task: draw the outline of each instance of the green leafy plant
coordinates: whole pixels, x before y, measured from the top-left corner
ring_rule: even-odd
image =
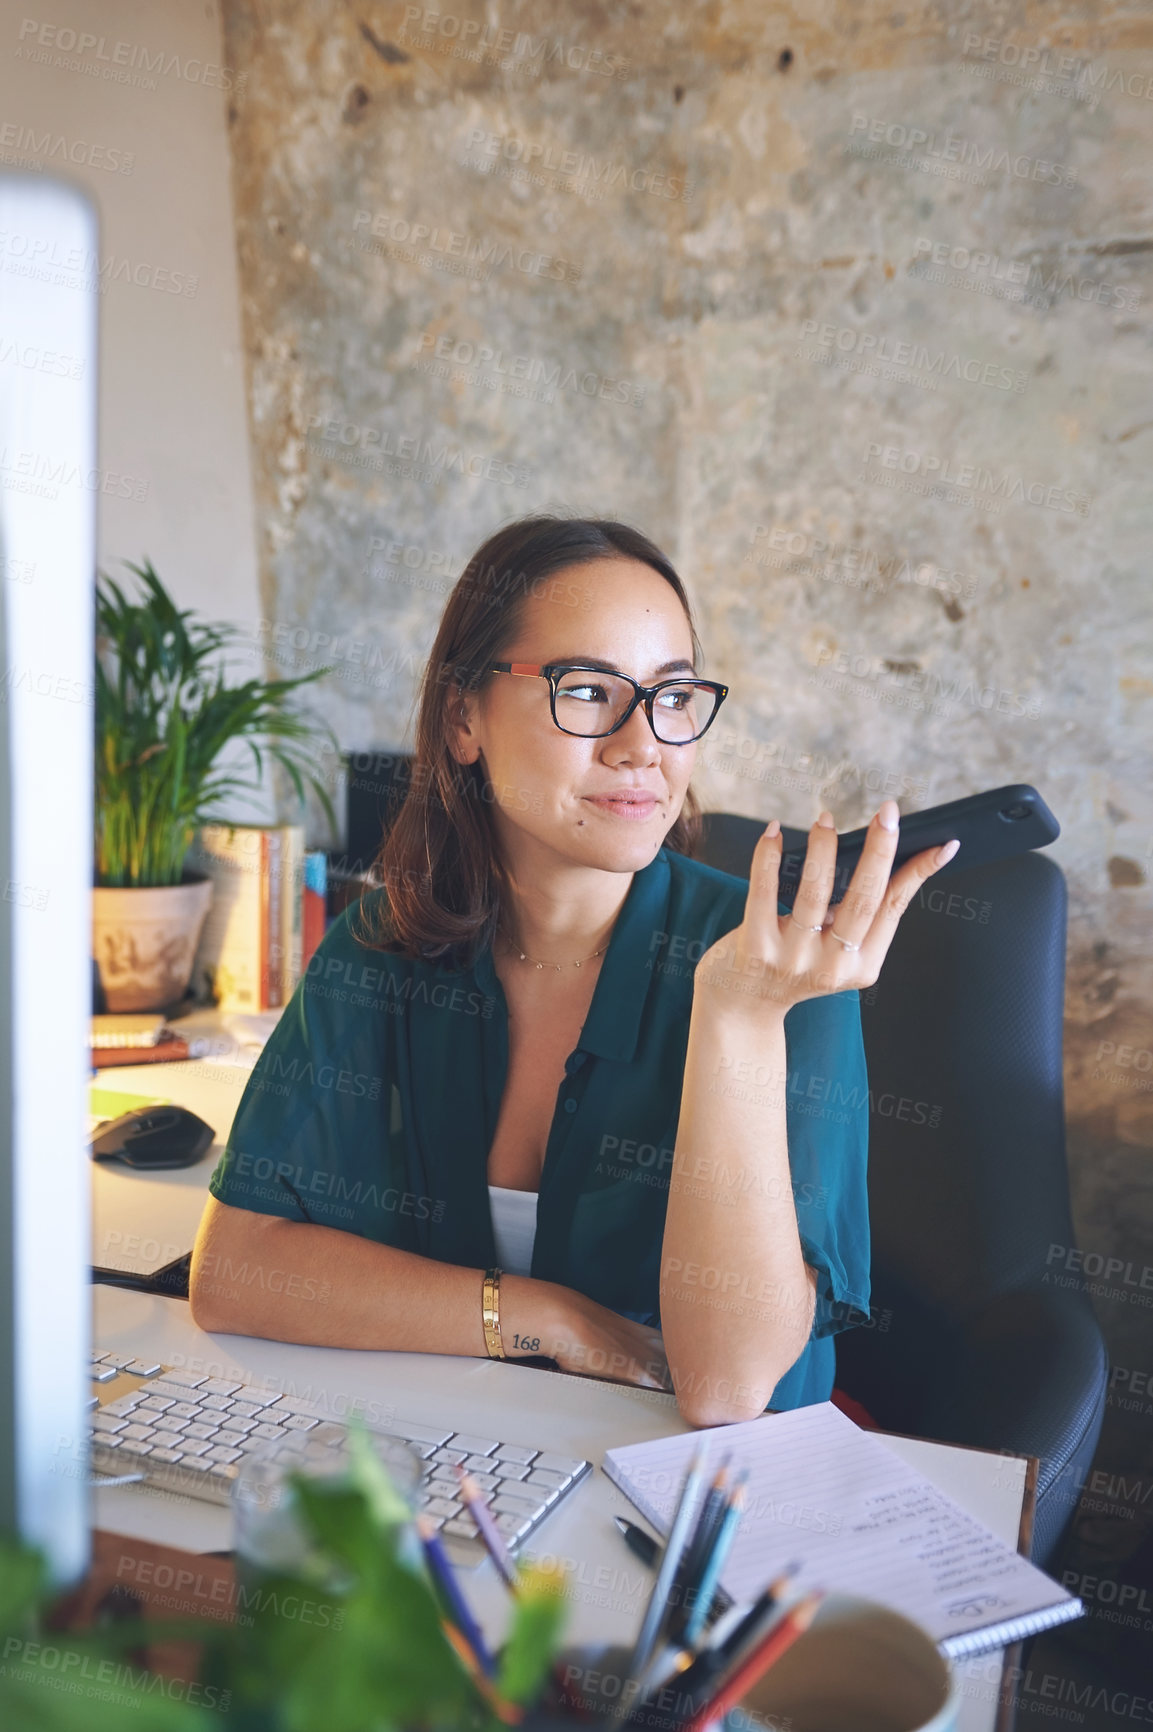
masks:
[[[6,1732],[123,1732],[128,1725],[136,1732],[206,1732],[220,1724],[219,1717],[184,1698],[155,1687],[165,1682],[125,1657],[130,1649],[153,1632],[134,1621],[89,1633],[59,1633],[43,1627],[51,1596],[46,1563],[40,1552],[0,1534],[0,1724]]]
[[[130,599],[112,579],[101,573],[96,598],[95,872],[99,886],[160,886],[180,883],[185,855],[197,827],[217,816],[225,801],[260,784],[217,764],[226,746],[238,740],[250,747],[259,778],[267,755],[285,769],[299,798],[303,801],[306,781],[316,792],[334,829],[336,815],[316,765],[315,734],[323,734],[334,751],[338,745],[330,730],[288,702],[294,692],[331,671],[327,667],[287,680],[252,679],[229,685],[224,661],[238,634],[230,625],[197,620],[191,610],[178,609],[149,562],[139,566],[125,562],[142,586],[140,599]]]
[[[315,1544],[309,1567],[296,1573],[266,1573],[238,1589],[238,1614],[249,1621],[217,1638],[212,1674],[214,1683],[230,1692],[229,1723],[238,1732],[483,1732],[496,1732],[520,1720],[526,1706],[536,1701],[550,1668],[564,1613],[562,1573],[521,1568],[507,1637],[491,1682],[469,1668],[445,1633],[438,1599],[398,1494],[362,1431],[351,1430],[349,1472],[339,1481],[292,1476],[298,1507]]]
[[[84,1634],[54,1633],[43,1628],[48,1599],[44,1562],[37,1551],[0,1538],[0,1726],[10,1732],[191,1732],[406,1732],[506,1732],[539,1700],[554,1660],[564,1617],[563,1572],[521,1567],[507,1634],[491,1681],[466,1664],[445,1632],[440,1603],[400,1496],[364,1433],[353,1428],[348,1473],[334,1480],[295,1475],[291,1481],[310,1550],[298,1570],[249,1571],[237,1577],[235,1625],[223,1628],[195,1619],[120,1622]],[[174,1693],[157,1674],[120,1660],[134,1646],[172,1640],[204,1644],[199,1676]]]

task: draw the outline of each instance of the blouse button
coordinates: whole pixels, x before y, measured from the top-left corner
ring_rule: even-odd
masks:
[[[564,1102],[565,1111],[570,1114],[577,1110],[577,1104],[576,1100],[570,1097]]]

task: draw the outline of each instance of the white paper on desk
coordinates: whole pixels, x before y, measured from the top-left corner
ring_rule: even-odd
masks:
[[[667,1534],[683,1476],[698,1440],[709,1439],[710,1471],[731,1450],[730,1473],[748,1469],[745,1511],[720,1580],[735,1600],[753,1599],[782,1567],[795,1560],[801,1565],[793,1586],[857,1594],[882,1602],[925,1627],[949,1656],[980,1653],[1083,1613],[1080,1603],[829,1402],[607,1451],[603,1469],[658,1531]]]
[[[222,1033],[211,1035],[189,1035],[190,1057],[210,1057],[219,1066],[232,1065],[251,1072],[283,1012],[281,1008],[266,1012],[252,1013],[222,1013],[220,1020]]]

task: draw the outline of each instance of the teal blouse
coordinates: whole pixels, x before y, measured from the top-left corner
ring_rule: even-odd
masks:
[[[328,1225],[435,1259],[480,1269],[496,1262],[486,1171],[508,1069],[508,1007],[488,949],[466,970],[392,956],[357,941],[355,904],[332,923],[253,1069],[209,1189],[221,1202],[289,1219]],[[712,942],[741,923],[748,882],[662,847],[652,862],[634,875],[604,956],[589,1011],[558,1091],[541,1177],[531,1275],[571,1287],[627,1317],[659,1327],[659,1260],[680,1106],[696,962]],[[868,1089],[857,992],[805,1000],[786,1013],[786,1117],[793,1193],[804,1259],[818,1271],[816,1313],[806,1350],[775,1388],[769,1406],[784,1409],[828,1399],[835,1375],[834,1331],[869,1319],[869,1238],[866,1184]]]

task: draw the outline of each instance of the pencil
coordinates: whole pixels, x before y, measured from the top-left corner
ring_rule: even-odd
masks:
[[[638,1526],[619,1516],[614,1516],[613,1520],[630,1551],[648,1567],[656,1567],[663,1547]],[[734,1610],[734,1602],[724,1588],[718,1585],[714,1593],[712,1601],[705,1614],[705,1621],[715,1637],[719,1620]],[[747,1611],[750,1605],[747,1601],[740,1610]]]
[[[720,1720],[753,1686],[810,1626],[818,1611],[823,1597],[822,1592],[813,1592],[801,1599],[781,1617],[768,1633],[735,1668],[713,1696],[700,1707],[680,1728],[680,1732],[702,1732],[714,1722]]]
[[[682,1639],[689,1614],[689,1603],[694,1584],[716,1534],[725,1504],[725,1489],[728,1465],[731,1455],[730,1451],[723,1459],[704,1500],[691,1538],[686,1545],[671,1590],[667,1632],[672,1639]]]
[[[626,1683],[639,1682],[651,1659],[659,1627],[667,1611],[669,1593],[688,1533],[694,1505],[707,1458],[707,1442],[702,1440],[697,1445],[683,1483],[668,1537],[630,1661]],[[622,1685],[621,1702],[614,1719],[626,1717],[627,1705],[626,1691]]]
[[[736,1624],[727,1627],[723,1636],[717,1631],[713,1632],[720,1657],[726,1661],[732,1659],[786,1592],[791,1578],[800,1570],[800,1563],[795,1561],[787,1565],[780,1575],[774,1579]]]
[[[430,1573],[456,1626],[475,1655],[477,1661],[487,1676],[492,1676],[495,1670],[495,1662],[487,1647],[482,1633],[471,1613],[458,1584],[450,1561],[444,1551],[432,1523],[426,1515],[420,1514],[416,1517],[416,1526]]]
[[[461,1495],[476,1525],[483,1543],[506,1585],[515,1593],[517,1586],[517,1571],[503,1539],[496,1525],[480,1487],[470,1474],[457,1463],[456,1470],[460,1484]]]
[[[456,1469],[461,1489],[461,1495],[478,1529],[480,1536],[504,1583],[514,1596],[519,1592],[519,1581],[516,1569],[479,1485],[458,1463]],[[568,1698],[563,1679],[563,1666],[559,1657],[550,1664],[550,1676],[563,1702]]]
[[[491,1681],[485,1674],[470,1646],[458,1628],[447,1620],[442,1619],[441,1628],[485,1700],[500,1720],[506,1724],[517,1725],[523,1716],[523,1710],[519,1705],[508,1702],[499,1695]]]
[[[704,1627],[706,1614],[713,1598],[720,1574],[737,1531],[743,1510],[745,1499],[744,1481],[747,1475],[742,1475],[727,1501],[720,1520],[707,1551],[699,1566],[699,1577],[695,1585],[695,1599],[683,1630],[683,1641],[686,1646],[695,1646]]]
[[[670,1683],[675,1683],[676,1690],[688,1692],[691,1698],[710,1688],[734,1662],[751,1635],[756,1639],[766,1633],[769,1626],[766,1620],[788,1588],[790,1578],[801,1567],[793,1562],[774,1580],[753,1603],[734,1604],[719,1618],[710,1634],[708,1645],[702,1645],[699,1637],[695,1648],[684,1647],[677,1651],[670,1650],[660,1665],[654,1665],[645,1676],[641,1702]],[[628,1725],[641,1724],[636,1719]]]

